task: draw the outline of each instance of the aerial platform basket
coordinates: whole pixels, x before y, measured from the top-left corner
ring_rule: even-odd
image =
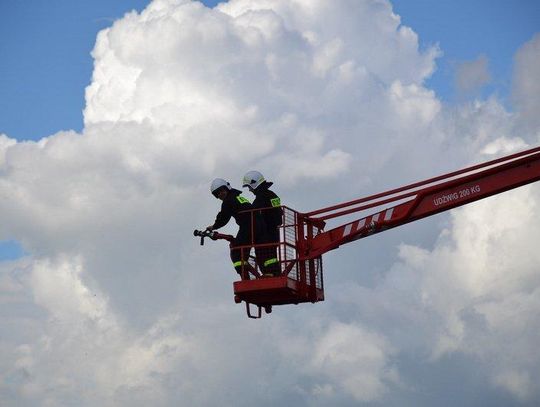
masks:
[[[256,244],[238,247],[250,253],[248,261],[249,265],[242,268],[241,280],[233,283],[235,298],[236,303],[246,302],[248,316],[255,318],[260,317],[262,307],[269,313],[273,305],[296,304],[307,302],[316,302],[324,300],[322,257],[309,258],[305,257],[307,241],[315,236],[321,231],[320,227],[309,222],[298,212],[282,205],[282,223],[279,229],[279,242]],[[277,267],[273,276],[265,276],[261,260],[272,256],[277,257]],[[258,307],[258,316],[253,316],[250,311],[250,303]],[[256,212],[252,211],[252,226],[255,222],[254,216]]]

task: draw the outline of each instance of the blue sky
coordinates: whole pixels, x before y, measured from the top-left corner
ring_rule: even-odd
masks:
[[[506,98],[509,91],[513,63],[512,58],[518,47],[531,38],[533,34],[540,30],[540,2],[535,0],[481,0],[467,1],[393,0],[394,11],[401,16],[403,24],[410,26],[419,36],[421,45],[438,43],[443,53],[438,62],[438,70],[429,82],[430,86],[435,89],[442,99],[450,102],[454,101],[453,78],[456,64],[464,61],[476,59],[479,55],[486,55],[489,62],[489,68],[493,81],[483,89],[483,96],[495,92],[500,98]]]
[[[61,130],[81,131],[83,124],[84,91],[91,78],[93,63],[90,53],[94,45],[97,33],[130,10],[142,10],[149,0],[92,1],[54,0],[46,2],[39,0],[1,1],[0,6],[0,60],[0,132],[18,140],[37,140]],[[516,49],[540,29],[540,2],[533,0],[462,0],[433,2],[428,0],[394,0],[393,4],[395,12],[401,16],[403,24],[410,26],[419,35],[421,47],[438,43],[443,53],[438,62],[437,70],[427,84],[447,103],[455,103],[454,74],[457,64],[486,55],[492,80],[482,90],[482,96],[494,93],[503,100],[508,97],[512,70],[512,58]],[[16,258],[23,253],[17,242],[0,242],[0,259]],[[218,1],[203,1],[207,6],[214,6]]]

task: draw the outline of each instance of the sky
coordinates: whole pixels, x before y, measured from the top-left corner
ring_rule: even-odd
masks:
[[[393,405],[534,406],[540,402],[538,335],[540,331],[540,257],[535,245],[540,237],[540,188],[532,185],[355,243],[325,256],[326,301],[315,305],[278,307],[271,316],[257,322],[246,320],[243,307],[233,304],[227,247],[211,242],[202,249],[191,235],[193,228],[211,223],[219,206],[208,193],[209,180],[218,176],[238,181],[247,169],[259,169],[274,182],[283,202],[304,211],[388,189],[539,144],[540,5],[533,1],[432,2],[324,0],[235,0],[220,5],[179,0],[70,2],[2,1],[0,5],[0,243],[0,399],[2,405],[293,405]]]
[[[20,140],[36,140],[61,130],[72,129],[79,131],[83,128],[84,88],[90,84],[93,62],[90,53],[94,45],[97,32],[132,10],[142,11],[148,0],[94,1],[90,2],[59,0],[45,2],[37,0],[21,2],[7,0],[0,4],[2,18],[0,50],[3,62],[0,68],[0,131]],[[537,31],[540,12],[540,3],[533,0],[478,0],[473,2],[464,0],[436,2],[424,0],[406,1],[392,1],[394,12],[400,15],[403,24],[413,27],[419,38],[421,47],[439,44],[442,53],[437,62],[437,69],[427,82],[442,100],[453,102],[461,97],[455,86],[455,74],[458,65],[485,56],[489,61],[487,69],[492,79],[483,85],[481,94],[485,96],[495,92],[503,99],[509,95],[514,51]],[[214,7],[219,1],[205,1],[206,6]]]
[[[6,39],[0,42],[0,53],[3,57],[0,73],[0,131],[17,140],[37,140],[61,130],[81,131],[83,127],[84,90],[90,83],[93,66],[91,54],[97,33],[131,10],[140,11],[148,4],[148,0],[138,0],[79,2],[56,0],[47,3],[33,0],[25,2],[7,1],[0,5],[4,18],[0,30],[1,37]],[[540,3],[533,1],[512,2],[508,0],[482,1],[433,2],[420,0],[413,1],[392,1],[394,12],[399,15],[403,24],[413,27],[419,38],[421,48],[437,45],[441,52],[437,60],[436,70],[426,80],[427,86],[435,91],[440,99],[448,103],[462,102],[472,97],[496,94],[505,106],[511,90],[512,58],[515,50],[537,31],[540,14]],[[1,241],[0,246],[0,259],[13,259],[23,255],[24,251],[16,241]],[[468,67],[477,71],[476,80],[460,87],[459,72]],[[214,7],[219,1],[204,1],[205,6]]]

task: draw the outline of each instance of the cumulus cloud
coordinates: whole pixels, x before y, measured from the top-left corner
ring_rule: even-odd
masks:
[[[400,253],[408,273],[415,278],[414,296],[419,300],[419,308],[428,306],[441,323],[433,333],[434,337],[431,348],[433,358],[440,358],[450,353],[459,352],[471,355],[491,370],[490,377],[493,382],[523,399],[538,397],[538,390],[533,383],[539,372],[540,361],[535,351],[540,325],[539,313],[540,299],[538,267],[540,260],[534,244],[540,233],[540,225],[535,216],[539,202],[538,188],[527,187],[515,192],[471,205],[453,212],[450,227],[443,231],[433,250],[424,250],[417,247],[402,246]]]
[[[537,130],[540,123],[538,112],[540,108],[540,76],[536,67],[540,60],[540,34],[536,34],[517,51],[514,58],[515,62],[512,91],[513,100],[524,120],[531,128]]]
[[[232,302],[230,285],[233,274],[225,245],[199,246],[190,231],[212,220],[219,205],[208,192],[208,181],[219,175],[237,183],[247,169],[257,168],[275,182],[284,202],[303,211],[450,170],[537,142],[536,133],[516,134],[521,122],[494,98],[449,109],[424,84],[435,68],[438,48],[419,49],[417,35],[394,14],[386,1],[234,0],[211,9],[190,0],[154,0],[142,13],[130,12],[98,35],[93,54],[95,62],[91,85],[87,88],[83,132],[64,131],[35,142],[19,142],[0,134],[0,238],[20,241],[29,256],[0,264],[1,313],[0,364],[0,401],[6,404],[84,405],[343,405],[419,398],[414,367],[424,367],[459,354],[482,365],[486,393],[500,388],[526,403],[539,399],[534,384],[539,362],[534,353],[538,320],[538,259],[532,247],[539,229],[534,216],[540,197],[535,186],[454,212],[446,223],[431,222],[441,236],[427,248],[422,245],[423,233],[394,234],[372,242],[375,252],[394,253],[361,263],[364,269],[381,271],[371,285],[361,279],[358,254],[328,257],[327,303],[277,309],[270,317],[252,324]],[[407,367],[419,352],[421,356],[412,369]]]
[[[476,60],[463,62],[457,66],[455,76],[455,86],[460,93],[466,94],[475,91],[490,82],[491,78],[488,66],[488,60],[485,55],[481,55]]]
[[[314,380],[323,380],[330,377],[331,383],[317,384],[313,390],[316,395],[320,394],[330,396],[336,393],[350,393],[356,401],[370,401],[377,400],[386,390],[385,380],[397,379],[397,372],[388,366],[388,360],[393,351],[384,338],[357,326],[334,323],[319,341],[315,345],[313,358],[309,367],[312,372],[319,372],[319,376]]]
[[[520,401],[533,404],[539,395],[535,380],[539,373],[540,360],[535,352],[540,324],[540,275],[537,270],[540,260],[535,245],[540,235],[540,224],[536,215],[540,199],[538,186],[528,186],[515,191],[475,203],[451,212],[449,223],[441,232],[432,249],[402,243],[399,248],[399,261],[391,267],[390,271],[373,290],[350,287],[344,288],[345,294],[339,301],[362,310],[364,321],[382,317],[386,321],[397,321],[398,328],[380,325],[390,343],[399,343],[410,352],[420,349],[428,362],[436,365],[446,358],[460,354],[483,366],[486,375],[492,386],[503,389]],[[522,141],[498,139],[485,147],[486,154],[508,153],[524,148]],[[422,336],[402,336],[411,327],[422,332]]]

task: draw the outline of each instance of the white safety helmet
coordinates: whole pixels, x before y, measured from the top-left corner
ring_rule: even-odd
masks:
[[[231,188],[230,183],[225,180],[220,178],[217,178],[212,181],[210,190],[215,197],[217,192],[220,188],[224,187],[229,190],[231,190]]]
[[[258,171],[249,171],[244,175],[243,180],[243,187],[249,187],[254,190],[258,188],[265,180],[264,176]]]

